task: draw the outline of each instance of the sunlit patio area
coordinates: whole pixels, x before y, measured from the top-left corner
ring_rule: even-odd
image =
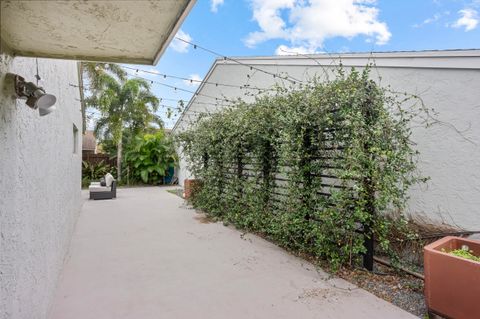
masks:
[[[140,187],[119,190],[117,200],[95,201],[86,199],[89,194],[83,193],[85,201],[77,224],[57,291],[50,319],[125,318],[295,318],[414,318],[414,316],[377,297],[340,279],[334,278],[307,262],[256,236],[242,233],[221,223],[212,223],[186,205],[180,197],[168,192],[166,187]]]

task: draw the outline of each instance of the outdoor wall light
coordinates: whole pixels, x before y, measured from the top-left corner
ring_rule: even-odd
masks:
[[[31,82],[26,82],[24,78],[18,75],[14,74],[8,74],[7,76],[11,77],[13,81],[15,92],[17,98],[26,100],[26,104],[33,109],[38,109],[40,116],[44,116],[50,113],[56,109],[54,105],[56,102],[56,96],[49,94],[47,94],[43,88],[38,86]]]

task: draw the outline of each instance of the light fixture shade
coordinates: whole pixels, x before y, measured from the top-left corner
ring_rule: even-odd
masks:
[[[49,107],[45,107],[47,108],[41,107],[38,108],[39,112],[40,117],[41,116],[44,116],[54,111],[55,109],[56,111],[56,107],[55,106],[51,106]]]
[[[52,106],[56,103],[56,98],[54,95],[43,93],[42,95],[37,98],[36,105],[39,108],[48,108]]]

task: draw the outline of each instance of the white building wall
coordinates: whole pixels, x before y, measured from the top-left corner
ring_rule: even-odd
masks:
[[[460,51],[380,54],[373,58],[369,55],[355,54],[342,56],[342,62],[348,70],[352,65],[358,68],[374,61],[377,66],[371,70],[371,76],[384,86],[389,86],[396,91],[419,95],[426,106],[435,109],[439,122],[427,129],[419,127],[414,129],[412,138],[421,154],[418,168],[424,176],[429,176],[430,180],[424,186],[411,188],[407,211],[412,215],[436,222],[457,225],[470,230],[480,230],[480,50],[464,52]],[[331,65],[338,63],[327,56],[322,56],[315,60],[296,57],[276,57],[241,59],[242,63],[251,64],[274,73],[284,73],[303,80],[316,76],[324,78],[333,76]],[[281,82],[271,76],[228,61],[217,61],[206,79],[207,81],[237,85],[249,84],[253,87],[266,88]],[[194,99],[184,117],[180,119],[173,132],[179,132],[188,128],[198,112],[212,111],[219,107],[200,103],[216,103],[212,99],[200,95]],[[216,86],[205,84],[199,89],[199,93],[220,98],[233,98],[240,97],[248,101],[253,101],[252,90]],[[179,183],[191,176],[186,162],[180,160]]]
[[[57,97],[56,111],[40,118],[38,112],[27,107],[24,100],[16,100],[2,91],[0,97],[0,319],[43,319],[47,317],[48,310],[63,263],[77,216],[81,206],[81,143],[82,121],[78,88],[70,85],[78,85],[78,75],[76,62],[44,59],[38,59],[38,71],[41,78],[39,85]],[[0,87],[4,86],[5,74],[9,72],[16,73],[35,83],[36,62],[34,58],[13,58],[3,52],[0,56]],[[78,130],[76,152],[74,152],[74,124]]]

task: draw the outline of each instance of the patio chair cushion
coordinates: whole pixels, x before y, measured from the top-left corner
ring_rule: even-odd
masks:
[[[92,192],[110,192],[111,190],[111,188],[109,187],[97,185],[90,185],[89,187],[89,191]]]
[[[108,172],[105,176],[105,180],[106,184],[107,187],[111,187],[113,180],[114,182],[114,177],[109,173]]]

